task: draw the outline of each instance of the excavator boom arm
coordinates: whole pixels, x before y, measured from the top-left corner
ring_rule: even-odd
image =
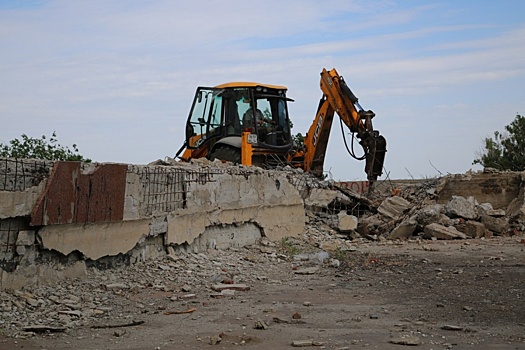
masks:
[[[320,87],[323,93],[314,121],[311,126],[305,139],[306,152],[304,166],[305,171],[309,171],[318,176],[322,176],[324,160],[334,114],[337,113],[341,120],[358,139],[364,151],[363,157],[366,161],[365,170],[369,181],[374,181],[382,174],[383,164],[386,148],[386,141],[372,125],[372,118],[376,115],[371,111],[366,111],[359,105],[358,98],[354,95],[341,76],[333,69],[328,71],[325,69],[321,72]]]

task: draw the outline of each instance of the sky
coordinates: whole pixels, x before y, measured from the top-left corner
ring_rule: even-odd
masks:
[[[276,0],[254,1],[228,0],[175,1],[161,0],[76,0],[0,0],[0,142],[5,144],[23,134],[36,138],[56,132],[59,143],[67,147],[77,144],[80,154],[95,161],[142,164],[174,155],[184,142],[184,127],[197,86],[212,86],[231,81],[251,81],[288,86],[288,96],[296,100],[288,106],[295,133],[305,133],[314,119],[321,94],[319,81],[321,69],[337,69],[364,108],[375,112],[374,127],[387,139],[387,151],[382,179],[419,179],[482,170],[471,163],[483,152],[483,140],[511,123],[516,115],[525,113],[524,83],[525,79],[525,1],[519,0],[402,0]],[[363,162],[352,159],[346,152],[339,123],[334,120],[324,166],[330,179],[349,181],[366,179]]]

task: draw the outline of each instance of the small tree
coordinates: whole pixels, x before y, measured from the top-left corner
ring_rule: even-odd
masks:
[[[76,144],[72,145],[72,150],[59,144],[56,136],[56,132],[53,132],[52,136],[48,138],[44,135],[39,139],[33,138],[23,134],[21,136],[21,140],[15,139],[9,141],[9,145],[0,143],[0,157],[15,158],[29,158],[51,160],[80,161],[91,162],[91,160],[84,157],[78,153],[78,149]]]
[[[494,132],[494,138],[485,138],[485,152],[480,155],[480,157],[474,160],[472,164],[479,164],[485,167],[495,168],[501,170],[521,171],[525,169],[525,117],[521,115],[517,114],[515,120],[510,124],[505,127],[506,132],[502,133],[498,131]]]

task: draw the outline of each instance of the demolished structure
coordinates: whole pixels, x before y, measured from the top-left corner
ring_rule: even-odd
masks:
[[[196,252],[250,245],[262,240],[278,241],[286,237],[297,237],[305,231],[306,224],[326,225],[339,237],[347,239],[460,239],[510,235],[523,232],[525,216],[523,174],[486,172],[448,176],[442,178],[417,181],[379,181],[368,196],[351,191],[349,184],[323,181],[293,169],[272,170],[224,164],[219,161],[196,160],[191,164],[157,162],[146,166],[119,164],[100,164],[12,159],[0,159],[0,275],[0,289],[16,289],[29,285],[49,284],[61,278],[82,277],[88,267],[104,268],[130,264],[184,251]]]

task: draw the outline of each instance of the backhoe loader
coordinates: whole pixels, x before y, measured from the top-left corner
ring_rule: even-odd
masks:
[[[175,156],[184,161],[204,157],[213,160],[217,159],[245,165],[253,165],[268,168],[272,168],[279,165],[289,165],[300,168],[319,177],[323,177],[323,166],[333,119],[335,112],[340,118],[341,127],[343,123],[358,140],[364,151],[363,156],[355,156],[353,145],[349,148],[345,138],[345,146],[354,159],[365,160],[365,172],[369,181],[373,182],[382,174],[383,164],[386,151],[386,140],[372,126],[373,111],[364,111],[355,96],[335,69],[329,71],[322,69],[320,85],[323,95],[319,103],[316,115],[303,141],[297,144],[292,135],[287,103],[294,101],[286,96],[287,88],[283,86],[263,84],[251,82],[233,82],[211,87],[198,87],[193,102],[186,124],[186,140]]]

